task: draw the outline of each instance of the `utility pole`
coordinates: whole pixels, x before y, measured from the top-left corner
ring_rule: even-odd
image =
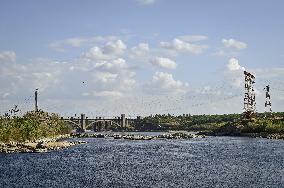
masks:
[[[38,112],[38,87],[35,91],[35,111]]]
[[[255,82],[255,76],[252,74],[246,71],[244,71],[245,81],[245,89],[244,106],[244,116],[246,119],[250,119],[255,113],[256,109],[255,94],[254,86],[253,86]]]

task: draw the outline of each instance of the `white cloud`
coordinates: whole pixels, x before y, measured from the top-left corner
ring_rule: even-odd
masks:
[[[96,78],[100,81],[104,83],[108,83],[115,82],[116,78],[117,80],[118,74],[114,74],[109,72],[97,72],[96,74]]]
[[[121,40],[118,40],[114,41],[109,41],[103,48],[103,52],[106,54],[112,54],[119,55],[123,54],[124,50],[126,50],[127,47],[126,44],[124,44]]]
[[[50,48],[59,52],[65,52],[68,47],[78,47],[95,45],[98,43],[108,42],[111,41],[118,40],[118,37],[116,36],[95,36],[93,37],[80,37],[68,38],[63,40],[59,40],[51,42],[49,45]]]
[[[174,61],[168,58],[161,57],[158,57],[151,59],[150,62],[152,65],[157,66],[162,68],[171,69],[175,69],[177,65]]]
[[[149,45],[146,43],[139,43],[138,45],[131,48],[131,52],[136,56],[140,57],[143,56],[149,52]]]
[[[82,54],[82,57],[87,60],[91,61],[98,60],[105,60],[114,59],[123,54],[127,47],[121,40],[118,40],[114,41],[110,41],[108,42],[101,48],[97,46],[95,46],[92,48],[87,52]]]
[[[230,58],[228,64],[227,65],[227,69],[230,71],[245,70],[245,68],[239,65],[238,60],[235,58]]]
[[[152,78],[152,81],[151,86],[155,89],[153,90],[164,92],[184,93],[185,93],[188,86],[188,83],[184,83],[178,80],[176,80],[174,79],[172,74],[163,72],[155,72],[155,73]]]
[[[67,68],[66,63],[60,63],[52,61],[36,60],[37,61],[24,64],[8,63],[3,64],[0,70],[0,84],[3,90],[10,93],[12,95],[19,92],[23,94],[29,91],[39,87],[41,91],[47,90],[49,88],[54,87],[59,83],[59,78],[63,73],[65,68]]]
[[[183,41],[183,40],[176,38],[171,41],[173,42],[160,42],[160,46],[163,48],[173,50],[177,52],[187,52],[195,54],[199,54],[203,52],[204,50],[208,48],[208,46],[204,45],[195,44]]]
[[[102,48],[100,48],[96,46],[94,47],[93,47],[87,52],[82,55],[85,58],[89,60],[104,60],[111,59],[112,57],[108,55],[103,53],[101,49]]]
[[[127,68],[128,67],[125,60],[121,58],[116,59],[111,61],[103,61],[99,63],[97,63],[95,64],[95,68],[98,70],[104,71],[115,72],[119,72],[119,71]]]
[[[51,107],[46,100],[53,99],[62,100],[60,99],[81,101],[88,99],[92,99],[97,100],[96,97],[104,97],[105,99],[115,97],[123,97],[131,94],[136,85],[136,81],[134,77],[136,73],[133,69],[129,67],[127,63],[124,59],[119,58],[112,60],[95,63],[83,61],[79,59],[72,62],[59,62],[43,59],[36,59],[24,64],[5,62],[1,65],[0,74],[0,86],[1,84],[0,98],[4,98],[11,101],[19,95],[23,96],[23,99],[34,94],[33,93],[35,88],[39,88],[40,96],[40,108],[44,104],[51,108]],[[23,105],[18,106],[23,108]]]
[[[236,39],[222,39],[222,41],[223,45],[227,48],[233,48],[239,50],[241,50],[247,48],[247,44],[243,42],[235,40]]]
[[[3,51],[1,52],[0,53],[0,62],[15,62],[16,60],[16,53],[13,51]]]
[[[151,5],[157,2],[157,0],[135,0],[141,5]]]
[[[119,95],[123,95],[126,91],[128,91],[132,90],[136,83],[136,81],[133,77],[137,74],[131,69],[130,69],[128,65],[124,59],[120,58],[112,60],[99,62],[95,64],[94,69],[95,67],[93,74],[92,72],[93,77],[93,81],[96,86],[96,92],[105,91],[116,91],[122,93]]]
[[[243,85],[243,71],[246,69],[240,65],[238,60],[235,58],[230,58],[228,62],[228,64],[226,64],[226,68],[227,68],[225,72],[226,81],[232,86],[236,88],[241,88]]]
[[[206,40],[208,39],[208,37],[203,35],[185,35],[177,37],[181,40],[185,41],[186,42],[196,42]]]

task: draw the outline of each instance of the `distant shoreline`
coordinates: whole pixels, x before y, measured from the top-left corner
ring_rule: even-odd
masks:
[[[16,142],[0,143],[0,153],[40,153],[58,150],[65,149],[77,145],[87,143],[84,141],[66,141],[66,139],[73,138],[111,138],[115,139],[136,140],[146,140],[169,139],[181,139],[204,138],[207,136],[221,137],[225,136],[238,137],[261,138],[280,140],[284,140],[284,134],[278,133],[270,134],[272,133],[246,133],[236,134],[220,132],[219,133],[213,132],[208,132],[202,131],[193,133],[189,131],[173,131],[161,132],[162,134],[152,136],[140,134],[139,133],[145,133],[158,132],[160,131],[148,131],[144,132],[140,131],[125,131],[121,132],[109,131],[103,132],[89,132],[73,133],[64,135],[60,135],[56,137],[52,138],[47,138],[41,139],[37,141],[31,142],[29,141],[21,143],[22,142]],[[137,133],[139,134],[130,134],[132,133]]]

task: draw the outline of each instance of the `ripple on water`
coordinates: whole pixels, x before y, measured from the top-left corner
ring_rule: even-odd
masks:
[[[283,187],[284,183],[284,141],[261,139],[230,137],[208,137],[203,139],[177,140],[160,140],[138,141],[105,139],[85,138],[89,143],[73,147],[65,150],[49,152],[50,153],[0,154],[0,182],[2,187],[249,187]]]

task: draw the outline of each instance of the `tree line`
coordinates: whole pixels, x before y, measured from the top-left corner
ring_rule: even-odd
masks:
[[[195,115],[185,114],[176,116],[169,114],[157,114],[142,118],[136,122],[135,126],[135,130],[142,131],[154,131],[177,130],[197,131],[212,130],[220,129],[219,128],[228,124],[234,124],[241,123],[245,124],[243,120],[243,114],[238,114],[206,115]],[[284,112],[275,112],[273,113],[257,113],[251,121],[259,126],[270,127],[270,130],[277,127],[277,131],[284,130],[284,125],[283,121],[284,117]]]

